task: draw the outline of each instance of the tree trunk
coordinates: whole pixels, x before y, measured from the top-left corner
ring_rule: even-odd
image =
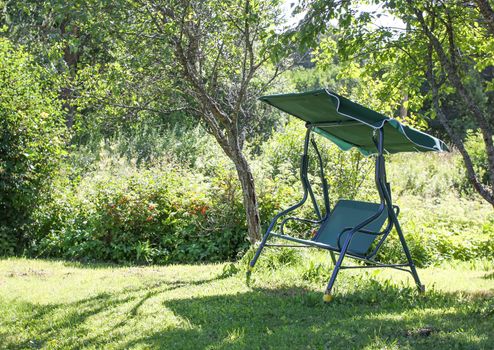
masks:
[[[245,210],[248,228],[248,234],[250,242],[253,244],[261,238],[260,229],[261,231],[259,213],[253,174],[247,161],[241,151],[237,151],[235,156],[231,157],[236,166],[237,174],[241,184],[243,196],[243,202]]]
[[[494,207],[494,196],[491,189],[490,191],[482,184],[478,178],[472,162],[471,158],[464,145],[460,137],[456,133],[449,123],[447,118],[439,105],[437,94],[437,87],[433,87],[434,91],[433,101],[433,105],[440,122],[446,130],[452,141],[460,153],[467,171],[467,176],[469,181],[477,192],[484,199]]]
[[[405,92],[402,99],[400,107],[399,115],[402,121],[405,121],[407,118],[408,114],[408,110],[406,106],[405,105],[406,103],[409,99],[408,93],[406,92]]]
[[[63,110],[66,114],[66,118],[65,122],[68,129],[72,129],[74,122],[75,107],[71,102],[72,98],[73,100],[72,93],[72,89],[69,84],[68,86],[63,87],[62,86],[61,91],[59,96],[62,101],[62,108]]]
[[[198,22],[186,20],[185,17],[176,18],[173,11],[162,12],[162,17],[156,20],[167,26],[169,20],[179,23],[180,30],[179,35],[171,37],[170,43],[175,49],[175,54],[183,70],[184,79],[190,83],[190,91],[201,107],[198,114],[210,129],[211,133],[225,153],[234,163],[241,186],[247,223],[249,240],[253,243],[260,239],[260,220],[253,175],[247,160],[242,152],[243,136],[244,131],[239,125],[238,119],[241,112],[241,106],[246,100],[246,92],[249,83],[261,63],[255,64],[253,46],[250,35],[250,22],[246,16],[245,27],[242,31],[245,41],[245,51],[243,68],[238,95],[231,95],[226,104],[226,109],[224,102],[214,98],[216,94],[214,90],[210,94],[206,82],[217,76],[216,66],[206,77],[201,69],[204,58],[201,52],[201,37],[205,36],[203,28],[199,26]],[[250,10],[249,1],[246,1],[245,6],[247,14]],[[184,10],[183,15],[189,12]]]

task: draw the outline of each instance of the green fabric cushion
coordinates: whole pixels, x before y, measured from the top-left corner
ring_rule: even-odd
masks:
[[[283,111],[310,123],[333,122],[342,122],[338,127],[315,127],[314,131],[336,143],[344,151],[356,146],[363,155],[369,155],[377,152],[372,137],[374,130],[384,125],[384,148],[386,152],[391,153],[403,152],[448,151],[447,146],[440,140],[432,136],[403,124],[395,119],[389,118],[379,113],[351,101],[329,90],[323,89],[308,92],[265,96],[259,99]]]
[[[354,227],[361,223],[378,212],[380,204],[366,202],[347,200],[339,200],[336,204],[330,216],[324,221],[316,235],[314,241],[327,244],[338,249],[338,237],[343,230],[348,227]],[[358,232],[356,232],[353,237],[348,250],[352,253],[359,255],[363,255],[367,253],[376,236]],[[370,231],[379,232],[387,218],[386,208],[381,215],[375,220],[370,223],[363,228]],[[340,238],[340,247],[342,247],[350,231],[346,231]]]

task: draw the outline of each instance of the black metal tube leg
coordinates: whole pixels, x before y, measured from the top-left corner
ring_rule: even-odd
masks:
[[[251,271],[255,265],[269,237],[272,228],[270,227],[267,231],[262,240],[252,260],[250,261],[249,266],[247,273],[250,273]]]
[[[246,283],[249,287],[250,284],[252,271],[262,251],[271,232],[271,227],[270,227],[264,236],[260,244],[255,253],[253,258],[250,262],[248,268],[247,266],[246,279]]]
[[[337,277],[339,271],[343,261],[349,245],[353,235],[352,231],[348,236],[339,254],[339,256],[332,273],[331,277],[329,281],[323,297],[324,302],[330,302],[333,300],[333,296],[331,293],[331,291],[333,287]]]
[[[247,272],[247,282],[249,282],[251,273],[271,233],[271,232],[279,218],[288,213],[303,205],[307,199],[308,195],[307,177],[308,159],[308,148],[310,137],[311,132],[311,128],[307,128],[304,144],[304,149],[303,154],[301,160],[301,175],[302,183],[304,192],[303,197],[299,202],[287,209],[277,214],[272,220],[252,260],[250,261]],[[320,218],[320,213],[318,215]]]
[[[425,287],[421,282],[419,277],[412,257],[403,234],[401,227],[396,216],[393,211],[392,218],[393,220],[401,243],[409,265],[411,272],[416,284],[419,291],[420,293],[425,292]]]

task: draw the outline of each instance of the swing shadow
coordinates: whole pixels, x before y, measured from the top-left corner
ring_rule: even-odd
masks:
[[[305,348],[328,349],[396,346],[429,349],[434,346],[438,348],[489,348],[494,341],[494,335],[491,331],[494,314],[493,294],[444,293],[432,290],[423,295],[418,295],[413,287],[409,288],[393,284],[374,281],[359,289],[338,296],[333,304],[323,304],[322,293],[298,286],[271,288],[254,288],[238,294],[166,299],[166,293],[173,290],[192,288],[212,288],[216,280],[239,278],[228,274],[222,274],[213,278],[195,281],[162,282],[130,289],[102,293],[73,302],[42,305],[25,303],[22,308],[26,313],[4,323],[6,329],[14,329],[15,324],[22,318],[26,325],[38,330],[38,337],[17,343],[12,342],[0,345],[10,349],[43,348],[56,336],[76,339],[79,334],[83,340],[62,344],[69,348],[94,347],[177,349],[226,349]],[[154,311],[156,315],[169,312],[173,317],[185,321],[172,326],[156,327],[150,330],[145,326],[149,319],[141,317],[140,309],[153,297],[161,298]],[[94,317],[108,322],[117,309],[121,319],[104,332],[98,332],[87,338],[88,321]],[[136,333],[129,333],[129,326]]]
[[[351,348],[364,348],[380,341],[394,343],[404,347],[410,346],[427,349],[436,344],[455,344],[460,348],[487,348],[494,340],[494,334],[487,331],[493,315],[487,312],[472,331],[477,337],[462,335],[460,331],[471,319],[479,318],[478,309],[459,309],[453,312],[441,312],[441,307],[448,305],[458,305],[460,297],[455,293],[434,293],[424,297],[417,296],[415,292],[407,291],[403,297],[399,288],[390,286],[358,291],[344,296],[333,304],[327,305],[321,302],[321,294],[300,287],[269,289],[257,289],[238,295],[225,295],[183,299],[164,302],[163,307],[172,310],[174,314],[189,321],[188,327],[156,331],[126,343],[124,348],[139,347],[185,349],[199,348],[204,349],[243,348],[261,349],[270,348],[324,348],[328,349]],[[487,296],[472,295],[473,304],[482,303]],[[430,307],[431,312],[422,313],[417,310]],[[387,296],[379,300],[382,295],[390,292]]]

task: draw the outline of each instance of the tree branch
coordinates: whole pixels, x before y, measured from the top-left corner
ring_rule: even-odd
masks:
[[[439,103],[439,86],[436,81],[433,70],[432,45],[429,44],[428,51],[426,76],[431,88],[433,107],[439,120],[451,138],[455,146],[462,156],[467,172],[467,176],[470,182],[479,194],[487,201],[494,206],[494,192],[491,188],[490,190],[480,182],[473,165],[471,158],[462,141],[460,136],[456,132],[450,124]]]
[[[485,20],[487,25],[488,33],[492,36],[494,36],[494,12],[488,0],[475,0],[475,4],[476,3],[480,13],[481,13]]]
[[[432,32],[426,23],[422,13],[414,4],[412,0],[406,0],[413,11],[424,32],[437,55],[438,55],[439,61],[447,73],[447,77],[462,99],[464,103],[470,110],[482,132],[483,140],[485,144],[488,161],[489,173],[489,178],[494,185],[494,144],[492,131],[489,122],[478,105],[476,104],[474,96],[469,92],[463,84],[453,62],[447,56],[441,44],[436,36]]]

